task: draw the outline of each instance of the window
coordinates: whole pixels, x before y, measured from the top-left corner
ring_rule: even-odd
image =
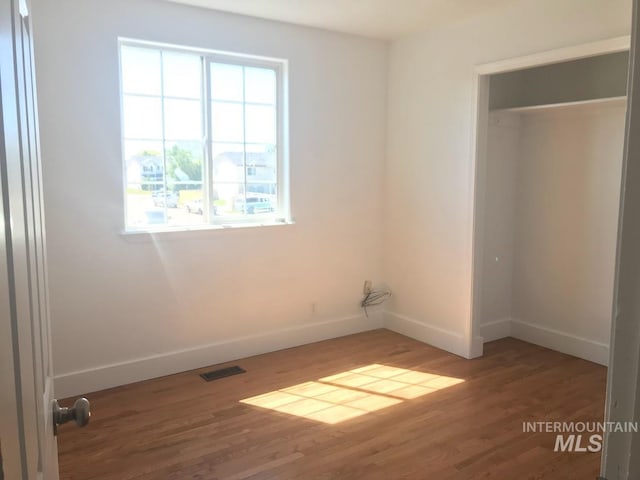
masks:
[[[170,228],[178,230],[200,225],[282,222],[287,218],[285,172],[283,88],[284,62],[225,54],[196,52],[178,48],[157,46],[123,41],[120,46],[123,147],[125,187],[125,224],[128,231]]]

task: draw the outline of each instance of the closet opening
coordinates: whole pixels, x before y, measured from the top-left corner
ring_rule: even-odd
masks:
[[[506,337],[512,337],[608,366],[612,319],[616,252],[625,124],[629,38],[621,38],[478,67],[473,250],[472,311],[469,331],[470,356],[481,356],[483,343]]]

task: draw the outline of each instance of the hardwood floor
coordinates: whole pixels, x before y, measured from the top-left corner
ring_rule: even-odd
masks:
[[[206,383],[197,375],[211,368],[170,376],[90,394],[93,419],[84,430],[66,424],[60,429],[59,442],[61,480],[183,479],[232,480],[343,479],[347,480],[446,479],[464,480],[477,479],[516,480],[529,479],[595,479],[599,471],[600,453],[554,453],[555,434],[523,433],[524,421],[603,421],[606,369],[592,363],[509,338],[486,344],[483,358],[466,360],[386,330],[378,330],[249,358],[223,365],[241,365],[247,373]]]

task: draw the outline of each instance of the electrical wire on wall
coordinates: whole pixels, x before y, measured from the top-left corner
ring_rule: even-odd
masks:
[[[361,307],[364,309],[365,315],[368,319],[368,307],[380,305],[381,304],[391,297],[392,293],[389,289],[372,289],[370,282],[366,281],[363,292],[364,296],[361,302]]]

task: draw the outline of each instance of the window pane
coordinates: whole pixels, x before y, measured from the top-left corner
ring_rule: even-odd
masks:
[[[245,102],[266,103],[275,105],[276,101],[276,72],[272,69],[249,67],[245,67]]]
[[[160,95],[161,91],[160,60],[160,51],[135,47],[123,46],[121,50],[121,57],[122,79],[123,93],[132,93],[152,95]]]
[[[197,140],[202,139],[203,135],[202,130],[202,116],[200,102],[196,100],[182,100],[166,99],[164,103],[165,107],[165,135],[167,139],[176,140]]]
[[[252,196],[250,195],[268,197],[271,201],[274,207],[276,206],[277,202],[277,183],[260,183],[256,184],[248,183],[246,188],[247,192],[247,196]]]
[[[246,159],[247,177],[247,182],[264,182],[273,183],[277,182],[277,156],[275,147],[272,145],[251,145],[247,147]]]
[[[133,226],[139,227],[152,226],[159,226],[167,224],[170,217],[171,208],[175,208],[176,200],[176,194],[170,190],[166,190],[161,186],[154,185],[153,190],[149,189],[139,189],[137,184],[129,184],[127,187],[127,224]]]
[[[160,98],[153,98],[125,95],[123,100],[124,120],[124,134],[125,138],[150,139],[162,139],[162,127],[161,102]]]
[[[161,142],[135,141],[127,140],[124,145],[126,174],[127,181],[126,192],[127,216],[127,225],[142,227],[157,224],[163,224],[166,214],[155,206],[153,200],[153,193],[164,189],[164,174]]]
[[[243,144],[226,144],[214,143],[212,147],[212,156],[213,178],[214,183],[231,183],[244,182],[244,148]]]
[[[170,52],[163,53],[164,83],[164,96],[183,97],[197,99],[201,99],[201,60],[200,56]]]
[[[216,100],[237,101],[243,101],[243,67],[241,66],[217,63],[212,63],[210,68],[211,78],[211,98]]]
[[[207,223],[208,219],[206,215],[207,209],[207,205],[203,193],[202,186],[193,189],[191,185],[189,189],[180,189],[180,208],[177,209],[175,213],[175,224],[192,225]]]
[[[243,117],[243,110],[242,105],[217,102],[212,102],[212,140],[219,142],[243,142],[244,138]]]
[[[242,207],[244,200],[244,184],[238,183],[214,183],[213,187],[214,203],[216,207],[216,215],[231,216],[236,216],[242,214]]]
[[[130,140],[125,142],[125,163],[128,192],[141,193],[162,188],[164,184],[163,171],[162,142],[156,142],[132,141]]]
[[[240,199],[236,204],[236,209],[248,215],[264,214],[273,212],[277,207],[277,197],[275,194],[274,185],[262,184],[247,184],[246,189],[246,197],[244,203]]]
[[[166,156],[167,174],[167,184],[170,189],[175,190],[201,190],[203,178],[203,158],[204,158],[202,145],[198,142],[177,142],[173,143],[167,143],[165,152]]]
[[[276,107],[264,106],[246,105],[246,141],[253,143],[276,143]]]
[[[151,191],[142,191],[137,189],[135,185],[130,185],[127,189],[127,225],[135,226],[139,227],[166,223],[166,214],[164,209],[154,206],[153,199]]]

